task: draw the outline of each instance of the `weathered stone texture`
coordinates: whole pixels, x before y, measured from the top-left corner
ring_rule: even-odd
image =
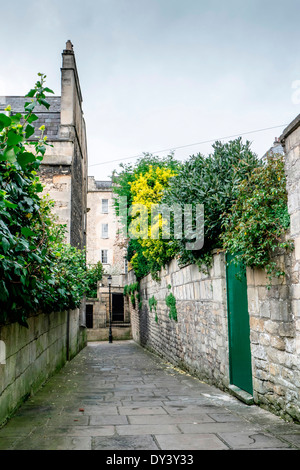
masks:
[[[228,357],[227,320],[225,269],[223,255],[215,255],[214,256],[214,263],[208,275],[199,272],[198,268],[192,264],[181,269],[174,259],[166,269],[161,271],[161,282],[153,281],[150,275],[146,276],[140,283],[140,292],[142,300],[142,307],[138,313],[138,308],[134,309],[130,301],[131,321],[133,338],[147,348],[156,352],[174,364],[178,365],[202,378],[223,388],[229,384]],[[177,322],[169,318],[169,309],[164,299],[171,292],[175,295],[178,320]],[[153,295],[157,301],[157,311],[150,312],[149,305],[149,300]],[[130,284],[134,280],[130,272],[126,283]],[[168,285],[172,286],[170,291]]]
[[[6,351],[5,364],[0,364],[0,426],[25,399],[39,388],[53,373],[64,365],[66,361],[73,358],[86,344],[86,330],[81,328],[79,310],[77,309],[73,311],[48,314],[43,313],[28,317],[28,329],[16,323],[0,326],[0,339],[4,342]]]
[[[140,344],[164,357],[165,359],[222,388],[227,388],[229,384],[229,361],[227,311],[226,268],[223,254],[215,254],[213,267],[208,274],[201,274],[196,266],[187,266],[180,269],[174,259],[161,273],[161,282],[154,282],[149,274],[140,281],[140,293],[142,300],[142,309],[134,309],[129,298],[133,338]],[[284,278],[274,279],[271,288],[267,288],[269,281],[268,276],[261,270],[247,269],[249,319],[254,401],[287,419],[300,420],[299,397],[300,370],[299,353],[299,328],[300,324],[299,315],[298,284],[294,284],[293,274],[298,268],[294,252],[286,254],[279,253],[273,258],[286,273]],[[176,299],[178,321],[171,320],[165,299],[169,292],[168,283]],[[157,301],[157,311],[150,312],[149,300],[153,295]],[[127,277],[126,283],[130,284],[135,280],[131,271]]]

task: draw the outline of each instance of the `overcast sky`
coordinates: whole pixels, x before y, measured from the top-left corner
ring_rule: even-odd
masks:
[[[89,174],[106,181],[118,163],[102,164],[111,161],[135,156],[145,152],[154,152],[260,129],[284,125],[277,129],[249,134],[242,138],[251,140],[253,150],[261,155],[272,145],[274,138],[280,135],[284,127],[299,114],[300,104],[291,85],[300,83],[300,0],[290,0],[182,0],[31,0],[1,3],[0,95],[24,95],[36,81],[36,74],[41,71],[47,75],[47,85],[54,90],[56,95],[60,94],[61,53],[68,38],[73,42],[83,97],[83,107],[87,128],[89,163]],[[184,159],[196,152],[209,153],[212,145],[208,143],[184,148],[175,152],[177,158]]]

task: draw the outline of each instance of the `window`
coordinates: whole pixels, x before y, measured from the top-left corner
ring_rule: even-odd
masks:
[[[124,271],[126,275],[128,272],[128,261],[125,257],[124,262]]]
[[[102,238],[108,238],[108,224],[102,224]]]
[[[108,250],[101,250],[101,263],[106,264],[108,264]]]
[[[102,199],[102,213],[108,213],[108,199]]]

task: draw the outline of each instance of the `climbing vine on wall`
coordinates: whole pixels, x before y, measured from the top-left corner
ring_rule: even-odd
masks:
[[[155,297],[153,295],[151,298],[150,297],[148,301],[150,310],[151,313],[153,309],[155,313],[155,319],[156,323],[158,323],[157,308],[157,301]]]
[[[167,307],[168,305],[169,311],[169,318],[174,320],[175,321],[179,320],[177,318],[176,297],[170,292],[166,297],[165,300]],[[170,286],[167,287],[170,288]]]
[[[278,268],[273,256],[275,251],[279,249],[290,250],[293,246],[292,242],[285,237],[289,224],[289,217],[287,203],[286,180],[284,166],[284,159],[282,155],[268,156],[264,165],[257,167],[248,178],[240,183],[237,197],[235,201],[223,222],[223,232],[221,236],[224,249],[236,255],[236,259],[253,268],[265,268],[271,279],[274,275],[278,277],[284,274],[283,270]]]
[[[130,299],[132,305],[135,310],[136,306],[136,300],[140,301],[139,286],[139,282],[137,282],[127,285],[124,286],[123,295],[126,296],[128,295]],[[141,307],[140,303],[139,302],[139,307]]]

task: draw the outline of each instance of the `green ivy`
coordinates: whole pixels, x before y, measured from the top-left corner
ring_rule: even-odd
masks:
[[[127,285],[124,286],[123,295],[126,296],[126,295],[130,296],[130,298],[133,308],[136,308],[136,298],[139,302],[140,298],[139,289],[139,283],[137,280],[137,282]]]
[[[148,301],[150,310],[151,313],[154,308],[155,314],[155,319],[156,323],[158,322],[157,309],[157,301],[153,295],[151,298],[150,297]]]
[[[237,197],[239,190],[239,184],[250,175],[253,170],[261,165],[256,155],[251,151],[250,142],[243,143],[241,137],[224,144],[218,141],[213,144],[213,153],[207,156],[201,154],[193,155],[186,161],[175,177],[171,179],[169,187],[163,198],[163,202],[169,205],[178,204],[184,209],[184,204],[204,204],[204,246],[199,251],[186,250],[186,244],[189,240],[184,237],[180,240],[173,240],[177,247],[178,260],[180,264],[194,263],[198,265],[201,270],[206,266],[210,266],[212,259],[212,250],[216,248],[222,248],[221,234],[223,221]]]
[[[279,249],[288,250],[293,249],[293,243],[289,240],[285,240],[285,234],[289,226],[289,217],[287,203],[286,181],[283,155],[268,156],[265,162],[254,170],[249,177],[240,183],[237,197],[235,201],[223,222],[223,229],[222,240],[224,249],[236,255],[237,260],[252,268],[258,268],[265,269],[269,275],[270,281],[273,276],[283,276],[285,272],[278,268],[274,258],[274,252]]]
[[[165,300],[166,304],[169,308],[169,318],[175,320],[173,321],[177,321],[177,313],[176,304],[176,300],[175,296],[171,293],[169,293]]]

